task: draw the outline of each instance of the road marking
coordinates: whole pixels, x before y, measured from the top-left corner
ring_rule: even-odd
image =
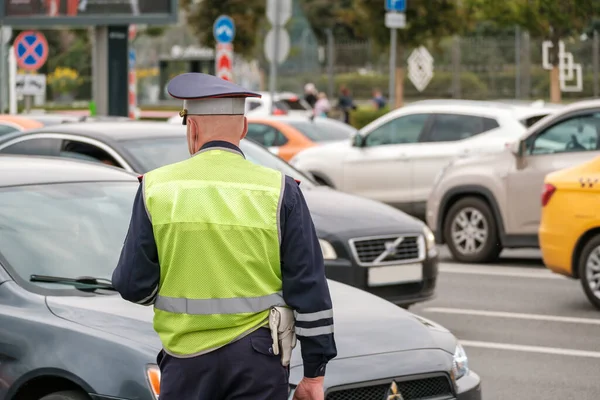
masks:
[[[537,269],[517,267],[504,267],[502,266],[494,267],[479,265],[470,265],[458,264],[440,263],[439,268],[440,272],[447,273],[481,275],[511,277],[517,277],[541,279],[569,279],[561,275],[556,274],[546,269]]]
[[[504,312],[490,311],[466,309],[461,309],[438,307],[423,308],[423,312],[466,315],[470,315],[488,317],[511,318],[518,319],[533,320],[554,322],[573,323],[595,325],[600,325],[600,319],[558,316],[550,315],[531,314]]]
[[[557,348],[537,346],[518,345],[501,343],[485,342],[478,341],[460,340],[460,342],[463,346],[468,347],[504,350],[525,352],[545,354],[560,355],[593,358],[600,358],[600,352],[589,351],[570,349]]]

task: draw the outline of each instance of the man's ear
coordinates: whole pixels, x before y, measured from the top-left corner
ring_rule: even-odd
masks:
[[[248,128],[248,122],[246,117],[244,115],[243,121],[244,119],[244,126],[243,133],[241,137],[241,139],[245,138],[247,134]]]

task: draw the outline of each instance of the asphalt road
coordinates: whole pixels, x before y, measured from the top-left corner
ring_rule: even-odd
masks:
[[[587,300],[578,282],[553,274],[544,268],[538,251],[528,250],[505,252],[499,263],[492,265],[470,265],[453,263],[444,248],[436,299],[412,307],[411,311],[442,324],[449,329],[461,340],[469,358],[470,367],[482,377],[482,391],[484,400],[504,400],[508,399],[539,400],[558,399],[597,400],[600,395],[600,314]]]

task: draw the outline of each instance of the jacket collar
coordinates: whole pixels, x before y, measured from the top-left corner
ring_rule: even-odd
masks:
[[[238,154],[245,158],[245,156],[241,149],[237,146],[229,142],[215,140],[217,141],[211,141],[206,143],[201,147],[199,151],[194,154],[194,156],[201,153],[212,150],[219,150],[231,152],[235,154]]]

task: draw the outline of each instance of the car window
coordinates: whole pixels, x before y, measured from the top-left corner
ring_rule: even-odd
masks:
[[[465,139],[499,127],[499,125],[495,119],[469,115],[453,114],[436,114],[429,133],[428,141],[435,142],[442,142],[457,141]]]
[[[287,106],[289,110],[300,111],[306,111],[310,110],[310,105],[300,99],[293,99],[289,98],[291,99],[281,99],[281,102],[285,103]]]
[[[92,144],[71,140],[64,140],[59,157],[72,158],[102,163],[123,168],[124,166],[119,163],[114,157],[104,150]]]
[[[91,276],[110,279],[117,262],[126,235],[134,198],[139,185],[135,182],[87,182],[83,183],[49,184],[14,187],[0,189],[0,253],[7,262],[9,268],[24,280],[29,281],[32,274],[72,277]],[[57,284],[34,283],[49,289],[63,289],[70,287]]]
[[[267,147],[274,147],[281,146],[287,143],[287,138],[278,130],[268,125],[256,123],[249,123],[247,137]]]
[[[184,135],[179,138],[166,138],[138,139],[123,141],[121,143],[126,150],[133,155],[142,167],[141,174],[165,165],[175,163],[190,158],[186,138]],[[244,139],[240,143],[240,148],[247,159],[259,165],[278,170],[285,174],[303,182],[303,187],[317,185],[309,177],[303,174],[281,159],[263,147],[249,140]]]
[[[541,114],[543,115],[539,115],[533,116],[520,120],[520,123],[524,125],[525,127],[529,128],[540,120],[546,117],[549,114]]]
[[[356,129],[343,123],[329,120],[329,118],[316,118],[312,121],[308,120],[304,121],[291,121],[287,123],[298,130],[313,141],[317,142],[341,140],[349,139],[356,131]]]
[[[534,155],[567,152],[594,151],[600,150],[600,113],[591,113],[567,119],[557,123],[543,131],[538,135],[533,135],[525,141],[529,154]]]
[[[0,150],[0,153],[11,154],[29,155],[52,156],[58,156],[62,142],[62,139],[48,138],[33,138],[24,140],[8,146]]]
[[[261,106],[261,102],[255,101],[247,101],[248,110],[246,111],[251,111]]]
[[[19,129],[13,125],[0,123],[0,136],[10,133],[19,131]]]
[[[388,122],[377,128],[366,136],[365,142],[365,146],[370,147],[374,146],[398,144],[417,143],[419,139],[424,126],[430,114],[413,114],[400,117]]]

